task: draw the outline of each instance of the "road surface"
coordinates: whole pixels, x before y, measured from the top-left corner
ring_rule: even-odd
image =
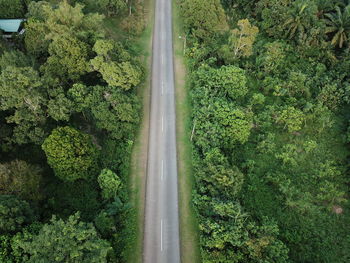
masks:
[[[179,232],[178,196],[177,173],[176,136],[175,115],[174,72],[173,66],[172,21],[171,0],[156,0],[154,33],[153,38],[153,52],[151,97],[149,141],[145,207],[144,243],[143,250],[143,263],[180,263]]]

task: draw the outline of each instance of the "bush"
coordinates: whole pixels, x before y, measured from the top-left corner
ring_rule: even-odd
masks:
[[[121,184],[121,181],[119,177],[112,171],[108,169],[103,169],[98,177],[98,182],[102,191],[102,197],[105,199],[109,199],[117,197],[117,193]]]

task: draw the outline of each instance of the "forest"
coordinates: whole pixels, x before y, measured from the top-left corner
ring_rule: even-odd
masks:
[[[186,36],[186,62],[189,73],[188,91],[191,103],[192,143],[192,162],[194,169],[194,187],[192,193],[192,201],[198,221],[201,262],[224,263],[245,262],[270,263],[274,262],[337,263],[350,261],[350,250],[349,177],[348,173],[350,132],[349,125],[350,81],[349,74],[350,64],[350,2],[341,0],[180,0],[183,26]]]
[[[138,90],[145,78],[145,71],[137,41],[145,26],[143,2],[130,0],[62,0],[35,1],[31,0],[0,0],[0,19],[26,18],[24,24],[25,34],[16,35],[10,40],[4,40],[0,31],[0,262],[7,263],[31,262],[35,263],[70,262],[125,262],[135,240],[135,210],[130,204],[129,183],[130,157],[135,135],[140,119],[141,102]],[[113,34],[112,30],[118,30],[117,34]]]

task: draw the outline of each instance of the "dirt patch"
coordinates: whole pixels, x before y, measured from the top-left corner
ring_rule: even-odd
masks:
[[[332,211],[336,214],[342,214],[343,212],[343,208],[337,205],[335,205],[332,207]]]

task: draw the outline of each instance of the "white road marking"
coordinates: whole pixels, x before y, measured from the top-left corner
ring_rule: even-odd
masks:
[[[164,130],[164,116],[162,114],[162,124],[161,122],[162,129],[162,133]]]
[[[163,251],[163,221],[161,218],[161,251]]]
[[[164,170],[164,160],[162,160],[162,164],[161,175],[161,180],[163,180]]]

